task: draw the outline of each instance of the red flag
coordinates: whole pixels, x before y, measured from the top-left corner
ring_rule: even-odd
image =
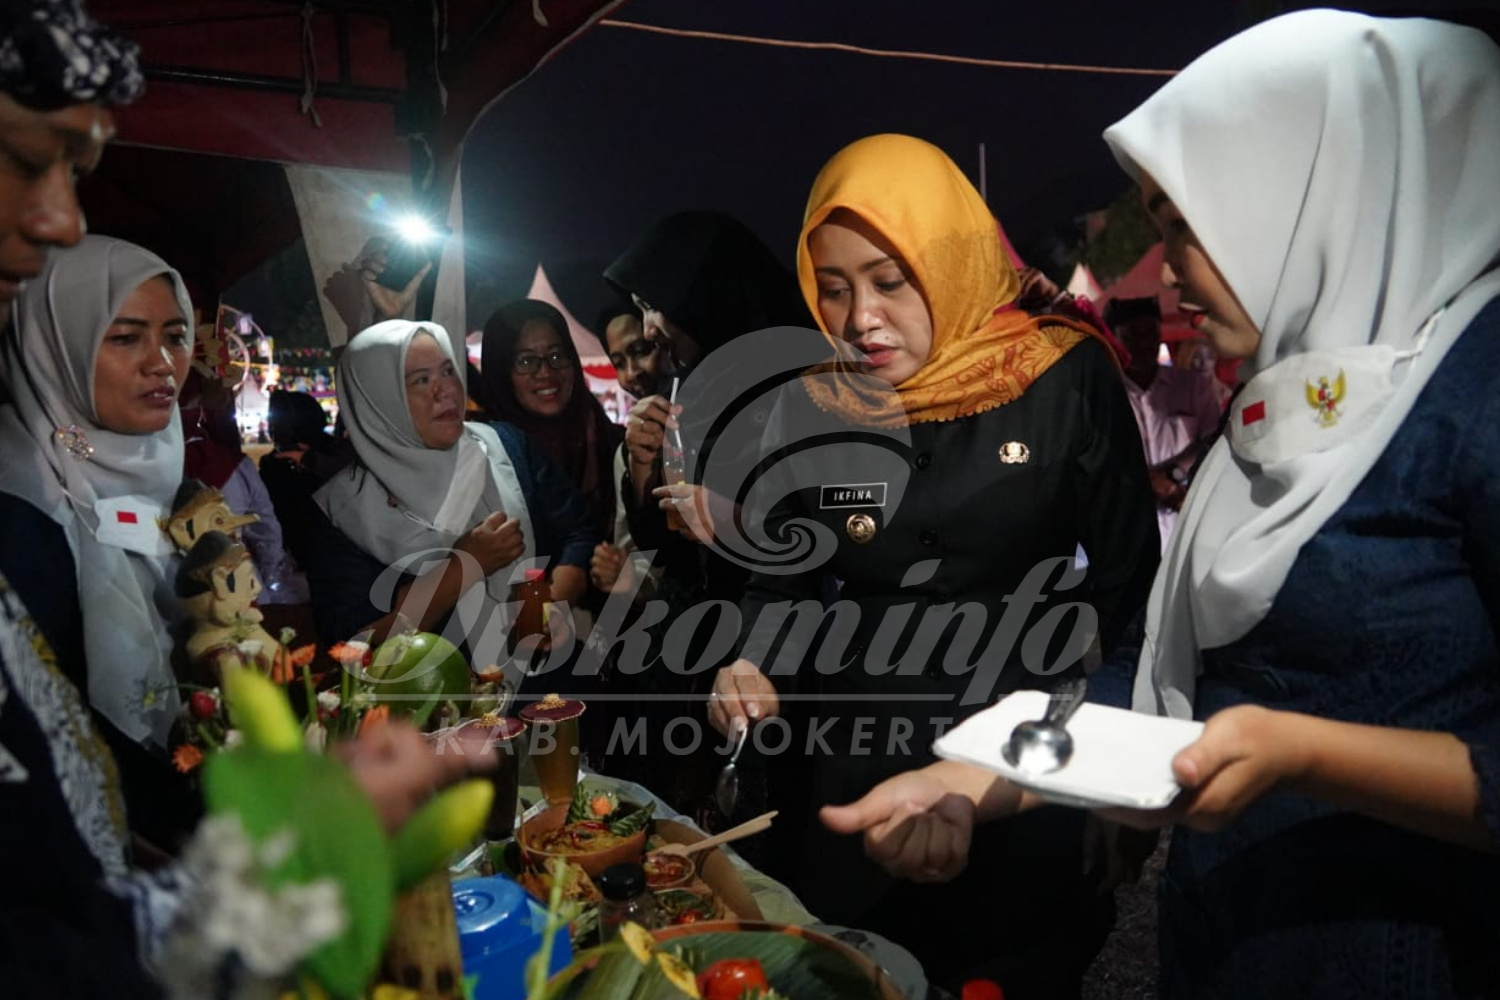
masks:
[[[117,511],[117,523],[128,524],[134,524],[138,523],[138,518],[136,513],[129,511]]]
[[[1242,411],[1242,426],[1248,426],[1259,421],[1264,419],[1266,414],[1266,405],[1264,400],[1246,406]]]

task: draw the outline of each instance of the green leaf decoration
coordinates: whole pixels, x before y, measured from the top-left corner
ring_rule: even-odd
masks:
[[[650,964],[645,964],[623,944],[615,942],[598,949],[600,956],[597,964],[586,975],[572,981],[576,989],[560,995],[580,1000],[622,1000],[636,996],[643,979],[648,979],[655,968]],[[672,995],[681,996],[676,990],[671,990]],[[664,990],[662,996],[669,995]]]
[[[585,785],[581,781],[576,788],[566,816],[564,825],[594,818],[589,812],[588,803],[594,793]]]
[[[248,747],[211,755],[203,770],[205,795],[211,814],[236,814],[253,842],[261,844],[285,830],[296,838],[287,860],[266,876],[271,887],[332,877],[337,882],[349,923],[343,932],[310,955],[302,967],[337,998],[358,998],[375,972],[389,931],[394,893],[389,845],[369,801],[340,762],[305,753],[278,753]]]
[[[620,818],[608,823],[608,830],[616,836],[627,837],[632,835],[645,827],[650,821],[654,812],[654,802],[649,802],[644,806]]]

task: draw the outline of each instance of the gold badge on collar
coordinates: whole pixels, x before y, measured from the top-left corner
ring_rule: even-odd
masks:
[[[1025,443],[1018,441],[1008,441],[1001,446],[998,453],[1000,460],[1003,464],[1024,464],[1028,462],[1030,457],[1030,449]]]
[[[1326,376],[1320,376],[1315,384],[1310,381],[1305,383],[1306,400],[1308,404],[1315,411],[1320,427],[1332,427],[1342,415],[1338,409],[1346,393],[1345,373],[1341,369],[1338,374],[1332,381]]]
[[[849,517],[846,523],[846,533],[851,540],[857,544],[866,544],[875,537],[877,530],[875,519],[870,514],[854,514]]]

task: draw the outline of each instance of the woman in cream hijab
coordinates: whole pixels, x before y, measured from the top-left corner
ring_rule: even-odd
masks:
[[[315,493],[315,500],[335,531],[318,531],[316,555],[308,569],[320,634],[327,641],[340,641],[368,628],[383,637],[403,610],[408,621],[424,630],[439,630],[475,580],[464,580],[464,554],[478,566],[487,596],[502,606],[527,567],[551,571],[554,600],[575,602],[587,587],[586,567],[597,539],[589,532],[586,502],[527,442],[524,434],[507,426],[465,422],[463,350],[440,325],[394,320],[375,325],[357,335],[340,359],[338,382],[340,411],[358,459]],[[495,663],[501,658],[493,650],[471,645],[471,653]],[[466,621],[476,643],[485,620]]]
[[[61,666],[103,718],[124,768],[132,819],[163,842],[192,818],[189,809],[159,828],[160,811],[182,791],[164,756],[179,701],[170,663],[172,645],[168,624],[178,616],[168,573],[171,546],[156,521],[165,516],[183,475],[183,438],[175,401],[191,354],[191,305],[179,275],[154,254],[123,241],[89,235],[77,247],[53,253],[40,276],[27,284],[15,307],[15,329],[5,338],[0,370],[10,402],[0,412],[0,520],[0,568],[35,615]]]
[[[1168,811],[1120,817],[1138,823],[1176,822],[1161,899],[1163,997],[1489,997],[1500,995],[1500,861],[1500,375],[1500,48],[1478,32],[1442,23],[1310,10],[1264,23],[1210,51],[1105,135],[1161,229],[1182,300],[1221,355],[1248,359],[1252,376],[1230,410],[1227,434],[1201,468],[1152,593],[1133,693],[1122,683],[1111,700],[1147,712],[1206,720],[1204,734],[1171,764],[1184,792]],[[980,816],[1002,816],[1025,804],[1012,790],[959,767],[941,766],[891,781],[861,802],[827,817],[844,830],[866,829],[873,853],[904,870],[903,853],[964,816],[923,814],[898,849],[892,835],[914,812],[951,792],[978,803]]]

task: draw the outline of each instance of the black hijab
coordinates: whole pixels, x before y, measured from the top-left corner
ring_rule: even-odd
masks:
[[[793,275],[749,229],[731,216],[713,211],[689,211],[671,215],[655,223],[605,271],[605,278],[627,296],[637,294],[695,340],[705,355],[743,334],[773,327],[791,326],[816,329]]]
[[[793,327],[823,343],[793,275],[749,229],[733,217],[717,212],[695,211],[670,215],[650,227],[605,273],[605,278],[624,294],[636,294],[698,343],[705,358],[737,338],[763,330]],[[713,375],[687,380],[678,396],[685,438],[698,444],[698,466],[693,477],[722,496],[735,497],[747,470],[759,460],[762,445],[760,432],[769,416],[769,397],[756,388],[765,371],[743,371],[738,364],[718,364]],[[745,570],[666,530],[663,516],[653,501],[643,506],[626,503],[630,526],[639,547],[662,549],[669,573],[698,563],[703,566],[705,594],[736,599],[743,585]],[[750,407],[750,420],[725,424],[720,417],[743,404]]]

